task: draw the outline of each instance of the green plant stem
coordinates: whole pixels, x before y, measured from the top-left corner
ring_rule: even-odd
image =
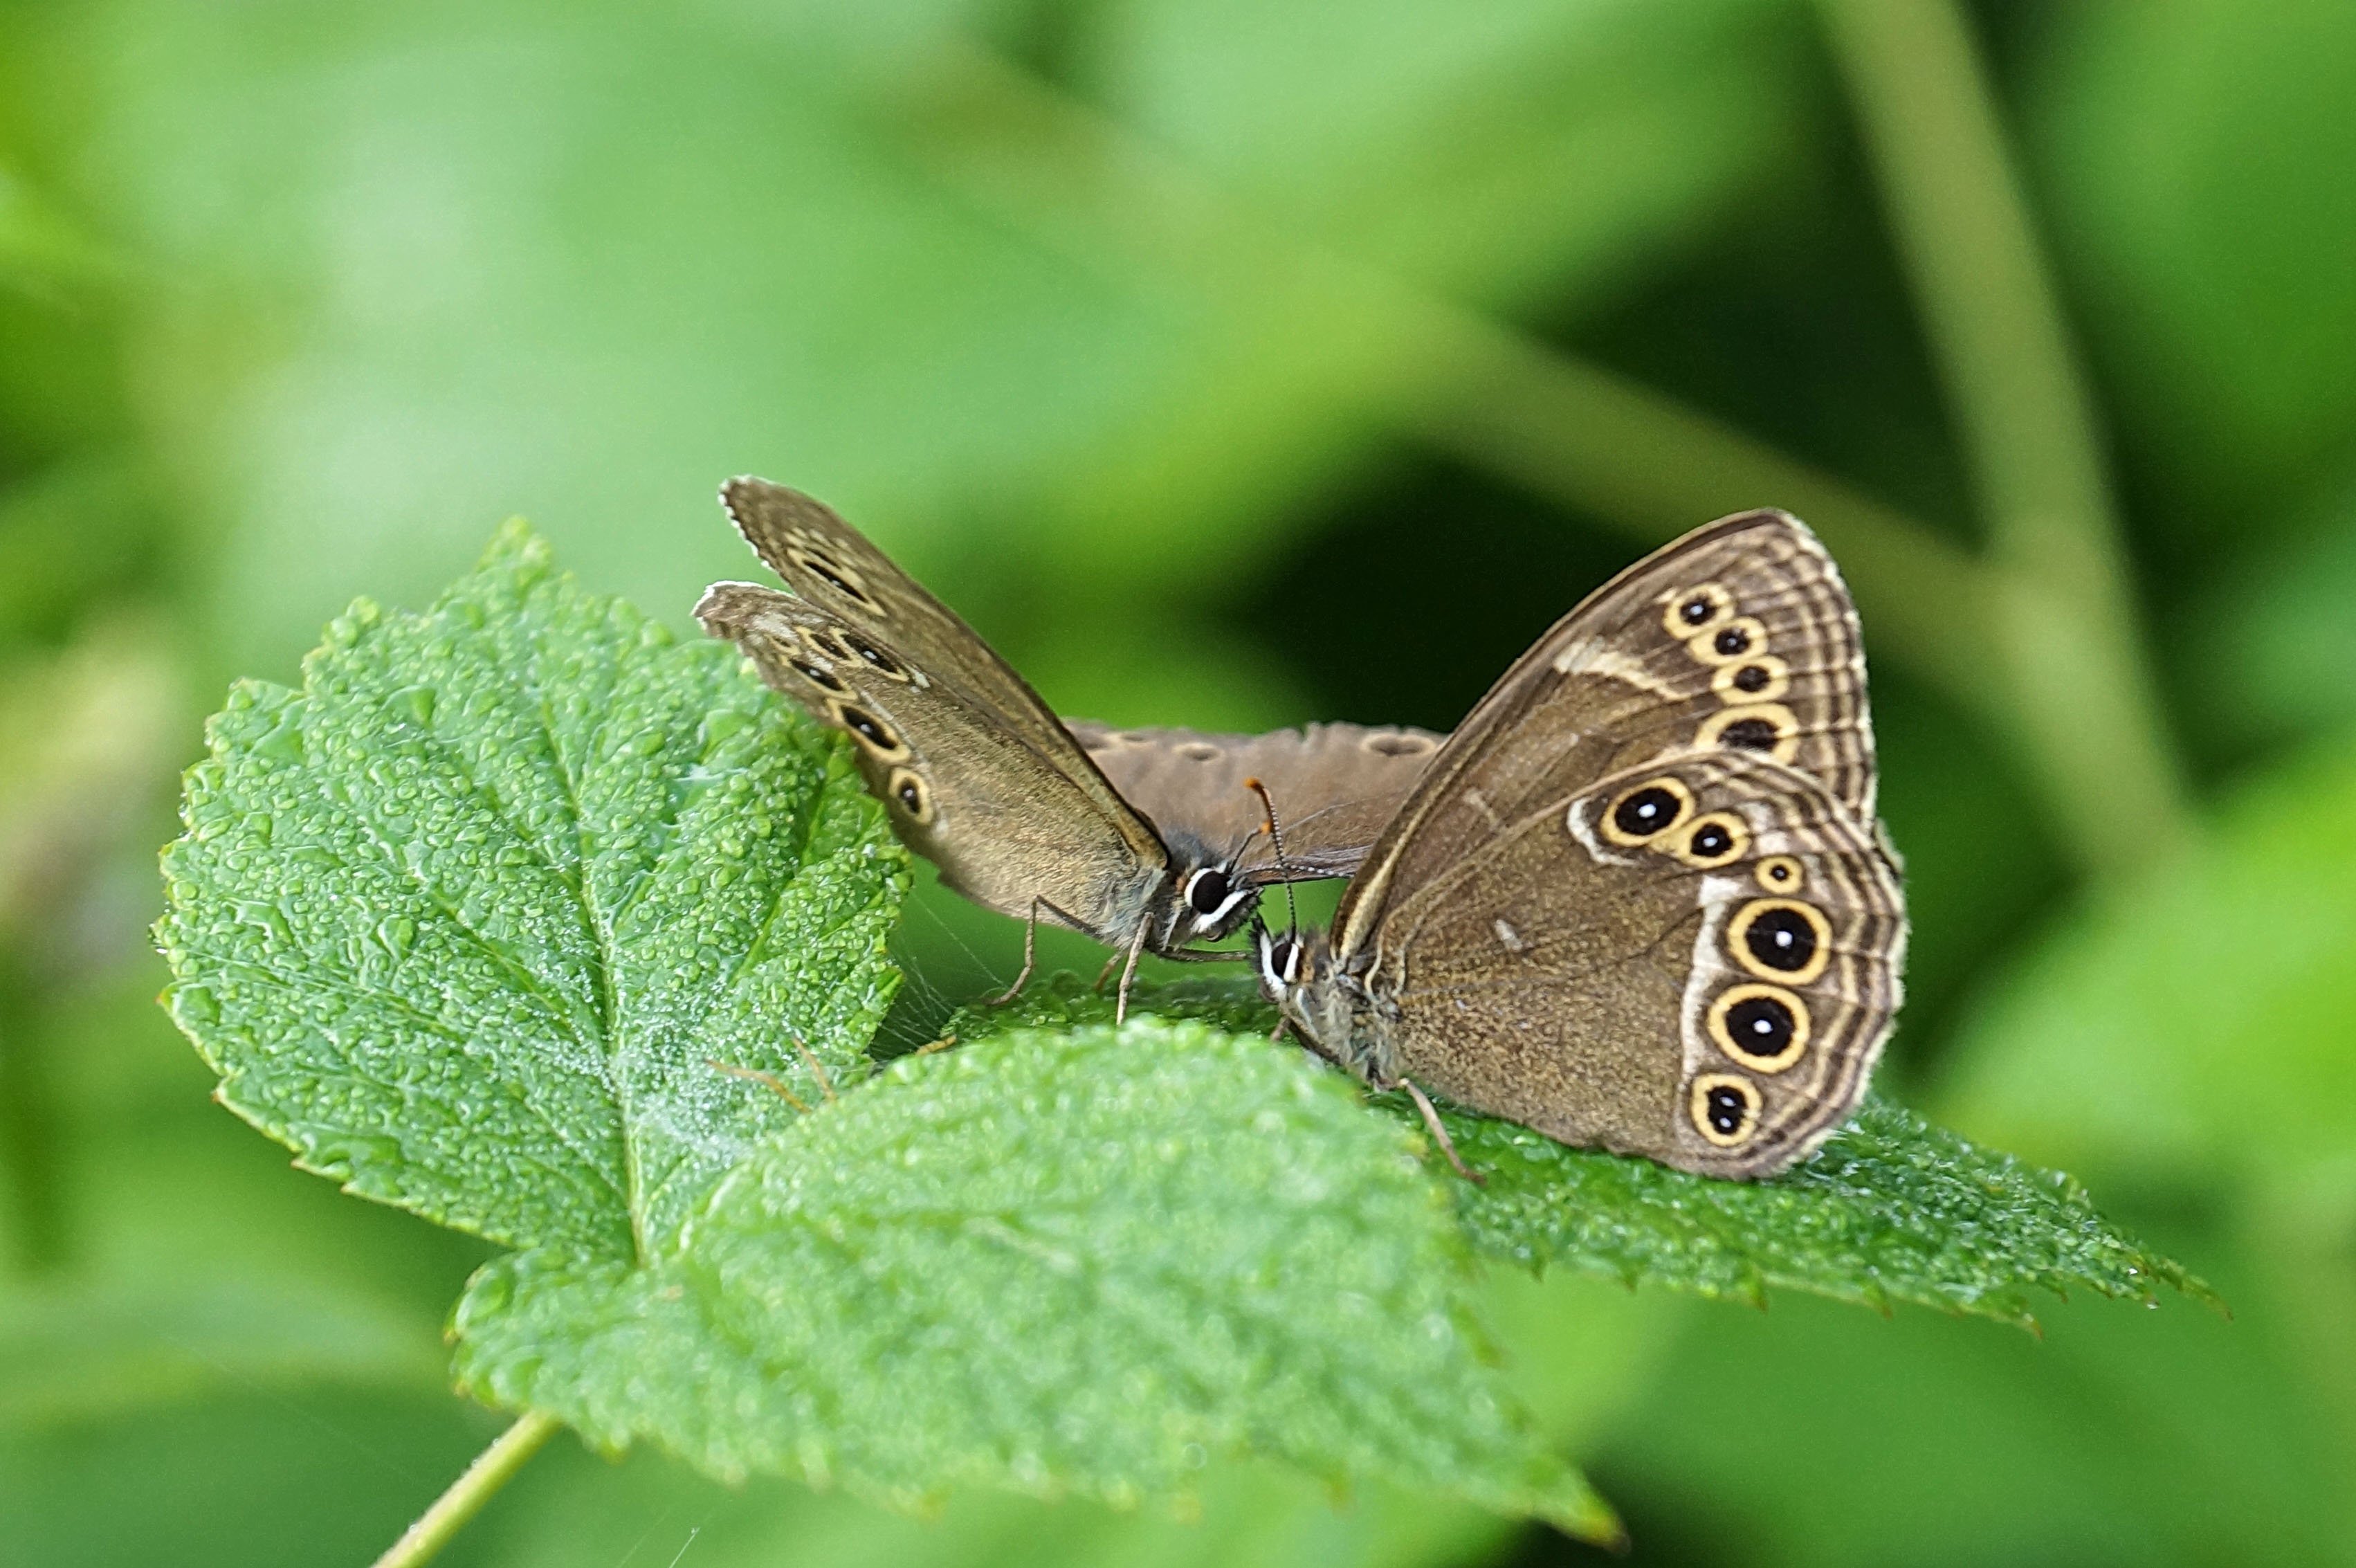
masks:
[[[1678,402],[1540,344],[1505,324],[1268,223],[1157,149],[985,53],[963,50],[893,84],[891,124],[912,129],[915,153],[969,198],[1079,260],[1143,275],[1324,360],[1313,392],[1354,398],[1370,424],[1387,423],[1653,544],[1721,511],[1779,503],[1806,518],[1836,553],[1864,614],[1876,654],[1902,663],[2002,733],[2024,756],[2053,822],[2080,864],[2107,869],[2155,852],[2181,836],[2181,809],[2115,571],[2048,580],[2046,557],[2009,548],[1983,563],[1913,519]]]
[[[552,1416],[529,1411],[496,1438],[377,1562],[374,1568],[413,1568],[430,1562],[539,1449],[562,1424]]]
[[[2002,569],[1993,618],[2030,765],[2041,773],[2047,803],[2089,870],[2121,874],[2182,846],[2191,832],[2183,788],[2144,651],[2094,413],[2008,152],[1987,79],[1956,0],[1820,0],[1820,11],[1847,82],[1986,516],[1992,560]]]

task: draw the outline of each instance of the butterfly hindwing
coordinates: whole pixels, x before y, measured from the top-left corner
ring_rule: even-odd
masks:
[[[1901,889],[1873,838],[1815,778],[1739,750],[1650,761],[1527,814],[1394,906],[1375,938],[1366,985],[1393,1011],[1391,1069],[1451,1097],[1573,1143],[1649,1155],[1685,1168],[1735,1176],[1771,1174],[1804,1155],[1855,1108],[1899,1004],[1906,929]]]

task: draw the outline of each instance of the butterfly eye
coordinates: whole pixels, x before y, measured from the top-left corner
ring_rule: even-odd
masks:
[[[1198,916],[1210,917],[1220,913],[1231,892],[1231,883],[1228,873],[1213,866],[1197,871],[1189,879],[1186,889],[1187,903]]]
[[[1745,1142],[1755,1125],[1761,1104],[1759,1090],[1745,1079],[1730,1074],[1713,1074],[1696,1079],[1691,1094],[1690,1113],[1696,1127],[1708,1141],[1723,1148]]]

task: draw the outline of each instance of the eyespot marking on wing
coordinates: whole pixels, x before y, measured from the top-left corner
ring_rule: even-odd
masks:
[[[1779,762],[1789,763],[1799,750],[1800,723],[1790,708],[1776,703],[1756,703],[1726,707],[1710,715],[1697,731],[1695,743],[1697,747],[1727,746],[1762,753]]]
[[[838,700],[828,703],[829,711],[838,726],[845,730],[879,761],[895,762],[907,760],[913,754],[902,738],[882,719],[862,707]]]
[[[1746,1079],[1732,1074],[1707,1074],[1695,1079],[1689,1096],[1689,1116],[1697,1130],[1708,1142],[1719,1147],[1732,1147],[1746,1142],[1757,1124],[1762,1101],[1759,1090]]]
[[[1810,1040],[1811,1020],[1806,1004],[1797,994],[1778,985],[1746,983],[1730,987],[1712,1001],[1705,1019],[1710,1036],[1726,1055],[1741,1065],[1764,1073],[1779,1073],[1797,1062],[1805,1052]]]
[[[1765,626],[1754,617],[1735,617],[1689,638],[1685,644],[1690,656],[1706,664],[1719,665],[1747,660],[1766,650],[1767,636]]]
[[[1721,665],[1712,676],[1711,690],[1727,703],[1772,702],[1787,694],[1791,684],[1789,667],[1783,660],[1772,654],[1755,653],[1749,658]]]
[[[1671,591],[1660,596],[1664,607],[1661,623],[1669,635],[1681,640],[1694,638],[1733,618],[1736,609],[1732,594],[1720,584],[1709,582]]]
[[[887,782],[886,795],[902,809],[911,820],[920,825],[929,825],[936,819],[933,800],[921,777],[912,769],[901,768],[893,770]]]
[[[1740,966],[1760,978],[1796,985],[1808,984],[1823,973],[1834,948],[1830,924],[1823,913],[1808,903],[1790,898],[1759,898],[1743,905],[1727,924],[1727,949]]]
[[[1748,826],[1733,811],[1709,811],[1695,820],[1689,828],[1665,843],[1669,853],[1683,863],[1706,870],[1734,862],[1748,849],[1751,839]]]
[[[1601,813],[1599,823],[1605,837],[1617,844],[1633,847],[1646,845],[1685,819],[1694,809],[1694,797],[1686,784],[1673,776],[1662,775],[1623,790]]]

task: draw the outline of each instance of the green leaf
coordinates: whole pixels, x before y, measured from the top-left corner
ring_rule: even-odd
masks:
[[[1901,1300],[2033,1325],[2027,1289],[2083,1289],[2148,1301],[2162,1285],[2208,1299],[2207,1286],[2105,1220],[2075,1181],[1976,1146],[1895,1105],[1872,1100],[1806,1162],[1773,1180],[1744,1183],[1699,1176],[1644,1160],[1568,1147],[1516,1124],[1449,1107],[1442,1116],[1461,1154],[1485,1179],[1449,1187],[1469,1235],[1487,1254],[1537,1269],[1563,1263],[1623,1279],[1762,1303],[1768,1285],[1798,1289],[1885,1309]],[[1007,1009],[967,1008],[950,1017],[946,1031],[972,1041],[1012,1026],[1074,1026],[1109,1015],[1112,1004],[1074,975],[1056,975],[1033,987]],[[1194,983],[1138,989],[1132,1003],[1173,1016],[1208,1019],[1232,1030],[1267,1030],[1276,1015],[1253,993],[1230,984]],[[1419,1124],[1403,1095],[1375,1100],[1400,1122]]]
[[[1190,1024],[1037,1033],[874,1071],[868,1043],[899,979],[883,950],[908,872],[837,737],[788,713],[717,642],[682,648],[625,606],[581,593],[521,525],[509,526],[477,569],[422,616],[355,607],[305,664],[304,690],[241,684],[187,783],[187,835],[167,850],[169,1010],[220,1076],[220,1099],[352,1190],[520,1249],[478,1271],[455,1314],[461,1380],[494,1402],[553,1412],[608,1447],[651,1437],[721,1477],[775,1470],[909,1504],[959,1481],[1129,1502],[1186,1498],[1215,1455],[1275,1454],[1336,1485],[1382,1478],[1610,1539],[1612,1517],[1504,1391],[1473,1315],[1474,1255],[1399,1131],[1357,1113],[1345,1090],[1297,1056]]]
[[[187,775],[184,836],[166,851],[167,910],[156,935],[173,971],[170,1012],[221,1077],[220,1100],[351,1190],[509,1244],[556,1244],[621,1265],[668,1251],[688,1212],[765,1131],[791,1119],[784,1097],[712,1064],[766,1071],[818,1093],[790,1036],[841,1075],[853,1071],[898,980],[882,948],[907,874],[837,740],[787,715],[720,644],[680,645],[626,607],[582,593],[519,523],[426,615],[391,615],[359,602],[305,662],[302,692],[246,682],[210,726],[211,756]]]
[[[1344,1085],[1301,1057],[1194,1023],[1136,1019],[1124,1029],[1014,1030],[980,1047],[899,1061],[876,1082],[778,1133],[720,1187],[678,1257],[642,1273],[573,1249],[514,1254],[478,1274],[455,1316],[463,1380],[495,1402],[551,1411],[609,1446],[648,1435],[723,1477],[776,1469],[913,1504],[955,1480],[981,1480],[1051,1497],[1070,1490],[1120,1503],[1188,1495],[1214,1455],[1272,1452],[1338,1484],[1377,1476],[1546,1517],[1590,1538],[1612,1533],[1610,1516],[1572,1472],[1547,1455],[1491,1372],[1471,1310],[1472,1253],[1399,1131],[1357,1112]]]

